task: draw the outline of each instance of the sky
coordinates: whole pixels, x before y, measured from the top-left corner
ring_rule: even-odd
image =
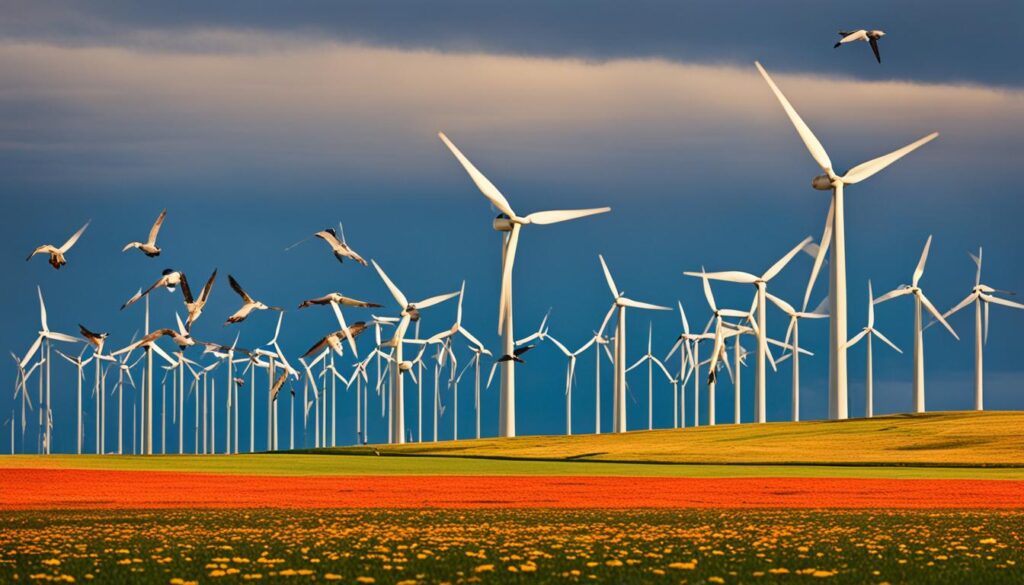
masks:
[[[322,241],[302,239],[341,220],[352,248],[378,262],[410,299],[466,288],[464,325],[495,349],[501,241],[490,225],[495,213],[436,135],[442,129],[504,193],[517,212],[609,205],[612,213],[562,224],[525,228],[515,268],[515,330],[525,337],[550,309],[550,333],[573,350],[587,341],[612,302],[596,256],[604,254],[619,287],[632,298],[668,306],[681,300],[692,326],[702,329],[710,315],[698,281],[682,275],[688,269],[763,271],[805,236],[821,237],[829,198],[809,185],[819,171],[752,63],[760,60],[843,170],[939,130],[941,137],[846,193],[850,335],[866,320],[868,279],[878,295],[908,281],[928,235],[935,236],[922,286],[939,309],[950,308],[970,292],[975,269],[967,253],[984,246],[984,282],[1001,289],[1024,290],[1018,176],[1024,135],[1024,76],[1013,41],[1024,10],[1019,3],[890,2],[630,2],[523,2],[501,6],[465,1],[428,3],[231,3],[4,2],[0,31],[0,181],[4,324],[0,347],[22,356],[38,331],[37,284],[44,291],[51,329],[75,334],[79,323],[111,333],[111,346],[122,347],[142,325],[141,306],[118,311],[122,302],[169,267],[185,271],[196,289],[215,267],[220,275],[207,309],[192,331],[196,339],[254,347],[271,339],[277,315],[257,313],[240,325],[221,325],[240,302],[225,282],[230,273],[256,298],[286,307],[280,345],[295,358],[337,325],[329,309],[294,309],[304,299],[335,291],[397,309],[373,269],[335,261]],[[925,334],[928,409],[964,409],[973,406],[973,316],[967,310],[951,319],[961,341],[934,327]],[[542,344],[517,371],[519,434],[563,433],[565,359],[552,344]],[[912,302],[902,298],[877,308],[877,326],[905,352],[875,346],[875,412],[907,412],[911,404]],[[1021,409],[1024,375],[1012,340],[1024,314],[995,306],[985,355],[987,408]],[[800,344],[817,355],[801,360],[802,418],[827,416],[827,322],[804,322]],[[655,354],[662,358],[680,331],[678,314],[635,311],[628,316],[627,352],[631,363],[644,354],[650,325]],[[53,380],[56,451],[74,450],[74,367],[57,361]],[[580,361],[573,397],[574,432],[592,432],[594,425],[594,357],[589,351]],[[60,272],[26,255],[40,243],[60,243],[90,218],[92,223]],[[801,254],[769,286],[770,291],[796,304],[802,299],[812,260]],[[786,420],[790,411],[790,368],[786,362],[768,377],[768,420]],[[628,428],[647,427],[646,370],[629,374]],[[839,29],[885,29],[879,65],[865,43],[833,49]],[[157,260],[120,247],[143,237],[162,208],[168,209]],[[859,416],[864,410],[864,348],[850,350],[850,412]],[[182,297],[159,290],[152,300],[154,326],[172,326]],[[719,306],[748,308],[753,288],[720,282],[713,287]],[[671,388],[661,375],[654,384],[655,426],[671,426]],[[339,394],[338,442],[354,442],[354,394]],[[460,437],[473,429],[472,386],[469,373],[458,388]],[[497,432],[497,382],[481,397],[484,435]],[[424,310],[424,332],[451,326],[454,302]],[[452,389],[442,385],[440,438],[452,437]],[[611,427],[611,367],[603,363],[602,428]],[[372,396],[369,440],[386,439],[379,398]],[[731,418],[733,386],[726,381],[717,390],[719,420]],[[743,371],[743,420],[753,419],[752,368]],[[424,437],[432,437],[432,378],[423,386]],[[786,316],[773,309],[767,319],[772,336],[785,336]],[[0,394],[0,418],[7,420],[14,407],[10,391]],[[407,394],[407,419],[416,433],[415,388]],[[824,276],[811,294],[813,306],[828,292]],[[87,445],[92,445],[92,401],[86,401]],[[265,414],[257,409],[257,445],[262,444]],[[368,311],[346,310],[349,322],[369,318]],[[692,382],[687,391],[687,425],[692,424]],[[370,336],[359,339],[361,356],[372,349]],[[24,441],[34,448],[34,414]],[[10,359],[3,370],[12,382],[17,371]],[[459,343],[460,364],[472,355]],[[10,449],[5,427],[0,450]],[[188,356],[208,364],[197,349]]]

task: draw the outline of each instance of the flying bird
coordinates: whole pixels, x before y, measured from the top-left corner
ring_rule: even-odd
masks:
[[[335,256],[339,262],[343,262],[345,258],[349,258],[364,266],[368,265],[366,261],[348,245],[345,239],[343,229],[341,239],[338,238],[337,234],[333,228],[328,228],[314,234],[314,236],[324,240],[331,248]]]
[[[174,292],[184,278],[184,273],[168,268],[162,271],[162,276],[144,291],[138,292],[129,299],[122,305],[121,310],[133,304],[149,294],[153,290],[159,287],[164,287],[170,292]]]
[[[513,354],[511,355],[506,354],[495,360],[498,362],[514,361],[520,363],[525,363],[525,361],[520,358],[520,356],[536,347],[536,345],[528,345],[526,346],[514,349]]]
[[[368,328],[365,322],[360,321],[352,324],[349,328],[336,331],[329,334],[322,338],[300,357],[304,358],[318,353],[328,346],[333,350],[340,355],[343,351],[342,346],[342,340],[348,336],[354,338],[365,331]]]
[[[837,33],[842,37],[834,46],[835,49],[846,43],[857,41],[864,41],[869,43],[878,63],[881,63],[881,60],[877,40],[885,35],[885,32],[880,30],[869,30],[861,29],[853,32],[843,31]]]
[[[275,402],[279,393],[285,382],[288,376],[287,370],[284,370],[279,376],[274,383],[271,389],[270,394],[271,402]]]
[[[106,339],[109,335],[109,333],[103,332],[98,333],[87,329],[84,325],[80,324],[79,325],[80,332],[83,336],[94,348],[96,354],[102,354],[102,349]]]
[[[202,289],[198,298],[194,298],[185,275],[181,274],[181,287],[185,302],[186,309],[188,316],[185,324],[186,330],[190,330],[192,323],[196,321],[200,316],[207,302],[213,285],[217,275],[217,270],[215,269]]]
[[[67,263],[65,255],[78,240],[92,221],[90,219],[62,245],[58,248],[50,244],[44,244],[37,247],[33,251],[25,260],[28,261],[37,254],[49,254],[49,263],[55,269],[59,269]]]
[[[166,215],[166,208],[160,214],[154,223],[151,228],[146,242],[140,242],[136,241],[126,244],[122,250],[124,252],[133,248],[141,250],[147,257],[155,257],[160,255],[161,250],[156,244],[156,240],[161,227]]]
[[[237,323],[245,320],[253,310],[263,310],[284,311],[283,307],[269,306],[250,297],[233,277],[229,274],[229,282],[232,289],[242,298],[243,302],[242,307],[229,317],[225,324]]]
[[[362,301],[346,297],[337,292],[332,292],[320,297],[306,300],[301,303],[298,308],[300,309],[308,307],[312,305],[328,305],[332,303],[345,306],[368,308],[377,308],[382,307],[382,305],[370,302]]]

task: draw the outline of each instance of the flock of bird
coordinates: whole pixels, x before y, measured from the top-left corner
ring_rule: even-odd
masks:
[[[983,410],[983,355],[991,304],[1024,309],[1024,305],[995,295],[1000,291],[981,282],[982,252],[971,256],[977,267],[974,285],[966,299],[942,314],[924,294],[921,284],[931,243],[929,236],[909,283],[876,298],[868,281],[869,310],[865,327],[851,338],[847,334],[843,187],[863,181],[939,135],[934,132],[905,147],[837,174],[824,148],[762,66],[755,64],[823,173],[812,180],[812,187],[833,193],[821,240],[802,239],[763,272],[688,270],[684,275],[699,280],[711,315],[704,328],[691,328],[682,303],[676,303],[681,333],[662,360],[654,352],[650,329],[645,353],[631,365],[627,362],[626,309],[665,311],[674,309],[628,298],[618,286],[603,256],[597,258],[612,297],[611,305],[594,334],[574,350],[550,333],[546,318],[525,338],[514,337],[512,279],[518,241],[525,226],[548,225],[609,212],[609,207],[517,213],[499,190],[443,132],[438,135],[498,214],[491,224],[501,235],[502,261],[498,316],[501,346],[493,353],[461,323],[465,288],[411,302],[376,261],[367,262],[347,243],[342,227],[315,232],[339,262],[350,261],[373,268],[393,297],[395,313],[348,323],[343,311],[386,308],[381,304],[355,299],[336,292],[303,301],[298,308],[331,307],[339,328],[315,341],[293,366],[278,344],[285,309],[257,300],[230,274],[227,281],[242,303],[224,324],[239,324],[258,311],[280,312],[273,338],[254,348],[214,343],[197,340],[190,332],[203,313],[219,274],[215,269],[195,296],[184,272],[167,268],[148,288],[140,289],[121,306],[122,310],[144,302],[144,335],[115,350],[106,350],[109,334],[80,325],[80,337],[49,330],[43,293],[39,287],[40,331],[25,355],[11,354],[18,368],[13,398],[19,402],[23,452],[31,449],[25,438],[29,410],[38,410],[37,452],[50,453],[53,442],[51,375],[54,352],[77,369],[77,453],[85,452],[83,385],[86,365],[95,367],[92,392],[95,453],[156,453],[155,430],[160,428],[160,452],[168,452],[167,430],[177,428],[177,453],[185,453],[185,429],[191,425],[194,453],[241,453],[239,392],[249,389],[248,451],[256,451],[256,404],[266,398],[266,450],[282,449],[283,426],[278,418],[280,392],[288,385],[291,401],[287,418],[288,448],[296,448],[296,384],[302,384],[300,446],[337,446],[338,385],[355,389],[355,441],[367,443],[371,390],[380,398],[381,418],[386,419],[388,442],[423,441],[424,373],[434,371],[433,440],[437,440],[439,420],[446,408],[439,389],[445,384],[452,390],[453,438],[458,438],[458,386],[466,372],[473,369],[476,437],[480,438],[483,357],[492,359],[487,388],[500,368],[499,436],[515,436],[515,366],[524,363],[524,354],[547,340],[565,356],[565,434],[573,433],[572,400],[578,358],[593,350],[595,374],[595,432],[601,433],[601,365],[607,358],[613,369],[612,432],[627,431],[627,372],[647,366],[647,429],[654,428],[654,380],[656,371],[672,386],[673,427],[686,426],[687,386],[693,380],[692,424],[718,424],[716,389],[725,370],[734,393],[732,423],[741,424],[741,369],[754,354],[754,422],[766,422],[766,367],[792,361],[792,421],[800,420],[799,358],[812,354],[800,345],[801,320],[829,320],[829,418],[848,418],[846,351],[863,340],[866,359],[865,416],[873,416],[872,344],[875,339],[902,353],[875,325],[874,305],[902,296],[914,298],[913,402],[916,413],[925,411],[923,332],[936,322],[958,337],[946,318],[972,304],[975,309],[975,408]],[[802,251],[814,259],[802,301],[792,303],[768,292],[768,284]],[[181,288],[184,319],[176,311],[174,326],[150,329],[150,295],[162,289],[174,293]],[[421,335],[422,311],[457,297],[456,322],[436,333]],[[754,286],[751,305],[738,308],[718,307],[712,286],[715,281]],[[67,264],[69,252],[89,226],[88,221],[62,245],[41,244],[28,258],[44,253],[55,270]],[[162,254],[157,240],[167,215],[164,209],[153,224],[146,240],[127,243],[122,252],[136,249],[152,259]],[[116,447],[107,445],[106,400],[109,370],[116,367]],[[856,40],[868,42],[880,64],[878,41],[885,33],[880,30],[845,32],[836,47]],[[810,297],[827,255],[829,259],[829,296],[810,310]],[[771,305],[786,315],[787,325],[783,340],[768,336],[767,311]],[[141,362],[144,374],[126,426],[124,392]],[[406,376],[417,387],[417,424],[406,423]],[[459,368],[456,341],[461,337],[472,357]],[[360,356],[358,339],[372,328],[374,341]],[[158,404],[153,403],[157,368],[164,370]],[[266,395],[258,399],[257,371],[265,371]],[[15,452],[16,410],[9,419],[11,452]],[[83,345],[78,354],[53,348],[54,343]],[[178,349],[168,354],[158,342],[167,337]],[[28,385],[34,374],[38,385],[36,407]],[[218,396],[216,368],[223,368],[223,394]],[[223,442],[218,446],[216,426],[219,419],[224,423]],[[191,424],[185,420],[186,399],[193,404]],[[754,338],[754,350],[743,348],[743,336]],[[349,352],[352,359],[346,368],[338,360]],[[167,407],[167,379],[171,382],[170,414]],[[412,360],[405,353],[406,345],[413,349]],[[201,349],[202,357],[185,356]],[[678,368],[669,365],[678,353]],[[702,359],[701,348],[711,346]]]

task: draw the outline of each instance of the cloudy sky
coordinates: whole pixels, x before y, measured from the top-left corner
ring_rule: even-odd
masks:
[[[908,280],[928,234],[936,237],[922,286],[939,308],[951,307],[970,291],[974,268],[966,252],[985,246],[984,281],[998,288],[1024,289],[1019,172],[1024,126],[1024,74],[1014,42],[1024,10],[1019,3],[888,2],[812,3],[521,2],[504,7],[468,1],[359,5],[307,2],[274,4],[5,2],[0,27],[0,179],[5,321],[0,344],[20,356],[38,330],[37,284],[46,294],[52,329],[73,333],[78,322],[112,333],[113,346],[123,345],[142,324],[141,311],[117,309],[139,286],[148,286],[166,266],[184,270],[195,284],[217,267],[222,277],[194,334],[198,339],[258,345],[272,336],[275,316],[259,313],[240,326],[220,325],[239,301],[225,284],[230,272],[255,296],[287,307],[281,341],[296,356],[336,325],[329,310],[292,310],[302,299],[334,291],[394,305],[373,270],[336,262],[319,240],[284,249],[315,231],[343,221],[352,247],[381,264],[411,299],[467,286],[465,324],[495,347],[500,243],[489,222],[495,214],[436,136],[443,129],[520,211],[610,205],[613,213],[566,224],[525,229],[516,266],[516,330],[525,334],[551,309],[550,332],[573,349],[585,342],[611,303],[596,256],[602,252],[627,295],[663,305],[682,301],[692,322],[704,326],[709,314],[698,283],[681,272],[701,267],[761,272],[806,235],[820,236],[829,200],[808,185],[818,170],[752,63],[762,61],[843,170],[938,130],[940,138],[847,193],[851,333],[865,320],[868,278],[880,293]],[[957,409],[972,406],[972,316],[966,312],[953,320],[962,342],[935,328],[926,333],[929,409]],[[564,358],[549,344],[533,351],[519,371],[519,433],[560,433],[564,426]],[[876,411],[901,412],[910,408],[912,304],[901,299],[878,309],[878,325],[906,354],[876,348]],[[995,308],[986,356],[988,407],[1022,408],[1022,372],[1012,338],[1024,315]],[[805,325],[800,340],[819,355],[802,361],[804,418],[826,415],[826,323]],[[628,352],[632,362],[644,352],[648,324],[653,324],[655,353],[663,355],[680,331],[675,314],[631,314]],[[55,363],[56,449],[73,449],[73,368]],[[593,430],[593,354],[579,366],[573,416],[577,433]],[[39,243],[60,243],[89,218],[92,224],[59,273],[26,254]],[[118,251],[125,242],[141,238],[163,207],[168,209],[159,260]],[[801,255],[771,285],[772,291],[795,302],[802,298],[812,259]],[[837,29],[885,29],[880,66],[864,43],[833,50]],[[769,418],[788,417],[790,369],[785,364],[769,380]],[[646,371],[630,378],[630,427],[646,425]],[[863,413],[863,348],[851,350],[851,413]],[[714,287],[720,306],[747,307],[752,289],[723,283]],[[181,297],[160,291],[153,306],[155,324],[171,325]],[[660,378],[655,385],[656,425],[671,425],[671,388]],[[424,313],[427,331],[450,326],[455,306],[439,306]],[[497,430],[497,386],[484,393],[484,433]],[[460,385],[460,431],[472,428],[471,384]],[[443,388],[442,438],[451,435],[451,390]],[[339,412],[350,441],[355,397],[348,393]],[[744,419],[752,419],[751,370],[745,371]],[[731,412],[731,383],[720,386],[718,412]],[[774,336],[785,335],[784,315],[772,311],[768,325]],[[604,381],[604,428],[610,427],[610,376]],[[370,439],[384,438],[376,397]],[[6,420],[14,403],[5,391],[0,408]],[[824,278],[812,294],[813,305],[827,292]],[[423,390],[428,411],[433,384]],[[350,322],[369,316],[350,310]]]

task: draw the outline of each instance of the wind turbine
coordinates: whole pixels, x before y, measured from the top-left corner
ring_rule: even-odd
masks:
[[[638,367],[646,362],[648,366],[648,430],[653,430],[653,366],[656,364],[664,370],[664,365],[652,352],[652,342],[653,324],[649,324],[649,331],[647,352],[632,365],[626,369],[626,373]]]
[[[875,315],[874,308],[872,286],[869,279],[868,286],[869,297],[867,326],[849,341],[847,348],[852,347],[865,337],[866,349],[866,405],[865,416],[869,418],[873,417],[873,371],[872,338],[877,337],[902,355],[902,350],[894,344],[878,330],[874,326]]]
[[[44,299],[41,291],[41,287],[37,286],[37,291],[40,304],[40,320],[41,328],[36,339],[19,363],[19,367],[22,371],[39,350],[45,339],[46,343],[40,362],[45,357],[45,408],[41,407],[41,411],[48,419],[52,405],[51,400],[51,342],[56,341],[73,343],[82,342],[83,340],[73,336],[58,332],[50,331],[47,321],[47,314]],[[45,425],[44,453],[50,454],[51,446],[51,433],[50,424]],[[44,371],[40,369],[41,375]]]
[[[77,399],[76,446],[76,453],[81,455],[82,451],[82,439],[83,435],[82,418],[82,391],[83,369],[93,358],[94,356],[84,360],[82,358],[86,348],[84,345],[82,351],[75,357],[70,356],[58,350],[57,352],[63,359],[76,366]]]
[[[732,309],[718,309],[709,280],[705,275],[702,279],[702,285],[706,300],[712,313],[703,333],[707,335],[713,322],[715,326],[713,348],[709,363],[708,390],[708,423],[713,427],[716,423],[716,407],[717,367],[719,359],[725,359],[725,338],[731,334],[723,332],[723,318],[745,318],[749,317],[749,312]],[[699,402],[699,386],[695,390],[695,402]],[[699,415],[695,413],[695,420],[699,420]],[[739,392],[737,388],[736,396],[738,401]]]
[[[911,285],[902,285],[898,288],[885,294],[874,300],[872,304],[878,304],[900,296],[913,295],[915,300],[914,343],[913,398],[914,412],[920,413],[925,411],[924,361],[923,350],[922,305],[959,341],[959,337],[956,333],[925,295],[918,285],[923,274],[932,239],[929,235],[916,268],[912,277]]]
[[[697,374],[696,378],[699,378],[698,364],[699,348],[699,341],[712,338],[707,333],[695,334],[690,332],[687,318],[681,302],[677,302],[682,327],[682,331],[664,359],[666,363],[678,349],[680,353],[680,370],[676,380],[680,382],[678,399],[674,400],[674,419],[676,428],[685,428],[685,390],[689,375],[688,373],[685,380],[680,380],[689,365],[689,371]],[[699,382],[695,382],[694,393],[699,391]],[[699,420],[694,420],[694,426],[699,426]]]
[[[711,272],[685,272],[689,276],[745,284],[753,284],[756,288],[757,295],[756,299],[757,319],[752,323],[757,339],[757,344],[755,380],[755,418],[758,423],[766,423],[766,380],[765,359],[768,355],[768,337],[766,327],[766,299],[767,285],[812,238],[808,237],[798,244],[760,276],[739,271]]]
[[[854,167],[841,176],[836,174],[828,155],[822,145],[759,63],[755,62],[757,68],[777,98],[813,158],[825,173],[813,179],[811,184],[814,189],[832,192],[829,216],[831,220],[830,276],[829,303],[830,310],[829,419],[846,419],[848,415],[847,372],[846,348],[847,344],[847,315],[845,237],[844,192],[845,185],[858,183],[872,176],[914,150],[937,137],[938,133],[934,132],[902,148]],[[822,240],[821,247],[826,248],[830,243]]]
[[[947,318],[974,302],[975,309],[975,410],[983,411],[983,347],[987,342],[989,326],[989,310],[992,303],[1018,309],[1024,309],[1024,304],[996,297],[992,293],[999,292],[1013,295],[1013,292],[996,289],[981,283],[982,255],[982,249],[980,248],[977,256],[970,255],[977,267],[975,285],[970,294],[957,305],[945,313],[943,317]]]
[[[599,331],[601,335],[613,311],[617,313],[617,323],[614,367],[615,375],[613,413],[613,432],[620,433],[626,431],[626,388],[625,383],[626,361],[626,307],[638,309],[671,311],[670,308],[637,301],[625,297],[624,293],[618,289],[602,256],[598,255],[605,278],[613,297],[613,305]]]
[[[456,292],[433,296],[416,303],[410,303],[403,293],[388,277],[382,269],[375,261],[371,260],[373,266],[399,306],[401,311],[400,315],[401,319],[397,327],[393,338],[381,345],[393,348],[389,369],[391,373],[391,440],[400,444],[405,442],[403,375],[406,370],[402,370],[399,366],[404,363],[402,356],[404,337],[410,321],[418,321],[420,317],[419,311],[457,296],[460,293]]]
[[[517,215],[501,192],[476,168],[448,138],[442,131],[439,136],[460,163],[481,192],[500,213],[493,221],[494,230],[504,233],[502,248],[502,277],[499,301],[498,331],[502,336],[502,355],[512,355],[514,348],[512,284],[512,275],[520,230],[525,225],[547,225],[585,217],[610,211],[610,207],[571,210],[543,211],[521,216]],[[515,437],[515,393],[514,360],[506,360],[502,368],[499,415],[499,437]]]
[[[559,341],[555,337],[546,334],[546,338],[553,342],[556,346],[567,358],[566,380],[565,389],[566,413],[566,436],[572,435],[572,388],[575,377],[575,368],[577,358],[596,342],[598,336],[591,337],[585,344],[575,351],[570,351]]]
[[[799,362],[800,351],[799,340],[799,320],[804,318],[815,319],[828,318],[827,307],[827,296],[813,312],[807,312],[806,310],[798,311],[790,304],[777,296],[767,293],[766,297],[781,310],[789,316],[790,320],[784,343],[790,344],[791,339],[794,350],[792,354],[792,421],[796,422],[800,420],[800,385]]]
[[[29,392],[27,388],[27,384],[33,372],[38,369],[42,377],[42,366],[45,362],[45,357],[41,357],[26,373],[15,353],[11,352],[11,356],[18,370],[18,376],[16,380],[13,400],[17,400],[19,392],[21,393],[21,422],[23,449],[24,447],[24,436],[27,425],[27,410],[34,410]]]

